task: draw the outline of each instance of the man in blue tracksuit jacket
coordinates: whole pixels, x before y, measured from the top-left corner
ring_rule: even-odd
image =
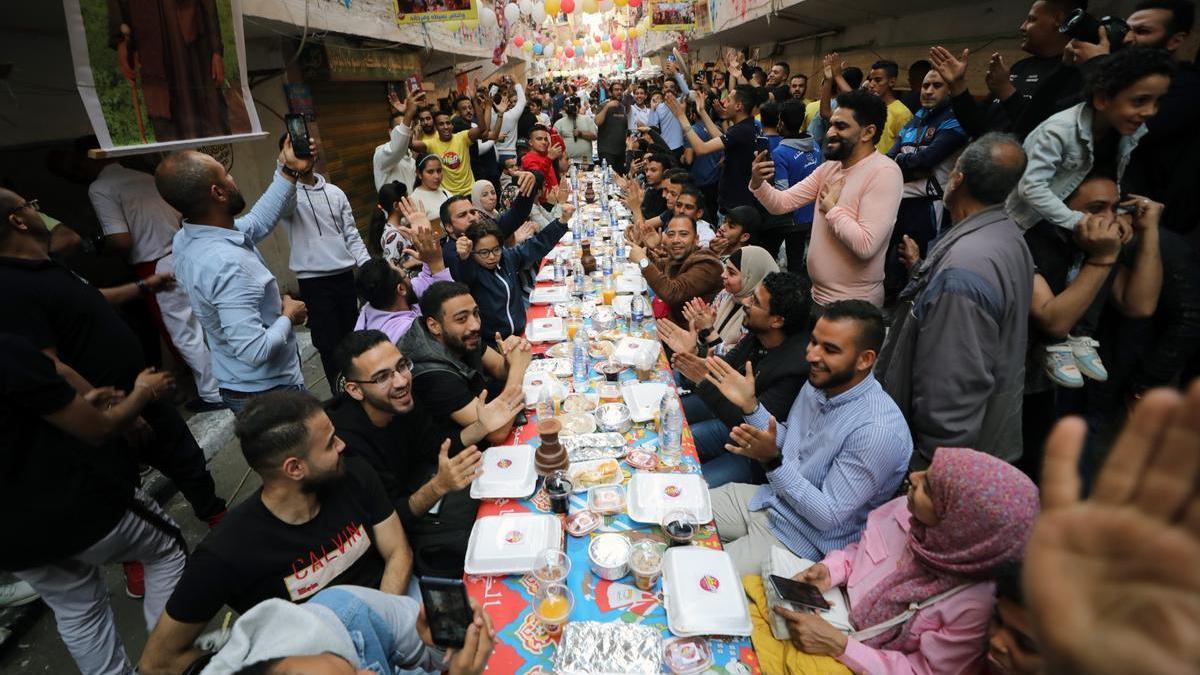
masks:
[[[801,101],[790,100],[780,106],[778,128],[783,138],[771,153],[775,168],[774,185],[778,190],[785,190],[800,182],[815,170],[823,161],[820,143],[804,131],[805,106]],[[803,276],[807,275],[804,253],[810,236],[814,212],[815,201],[794,211],[792,227],[785,230],[782,239],[786,244],[789,271]],[[765,247],[770,251],[778,253],[778,245]]]
[[[902,129],[888,155],[900,166],[905,182],[903,194],[885,263],[885,292],[890,299],[903,288],[907,273],[896,252],[906,235],[915,242],[922,256],[926,255],[929,242],[937,236],[941,219],[943,187],[959,153],[968,141],[967,135],[953,113],[948,88],[938,72],[933,70],[923,79],[920,98],[922,107]]]

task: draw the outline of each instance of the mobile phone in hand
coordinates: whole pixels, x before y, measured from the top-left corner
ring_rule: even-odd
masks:
[[[770,579],[777,593],[784,599],[799,605],[813,609],[824,610],[831,609],[830,605],[816,586],[775,575],[770,575]]]
[[[768,139],[764,136],[759,135],[755,139],[755,155],[764,152],[770,153],[770,144]]]
[[[465,641],[467,631],[474,618],[474,614],[470,606],[464,583],[461,579],[449,579],[433,577],[421,577],[419,581],[426,617],[433,643],[437,646],[445,648],[461,648]]]
[[[305,117],[301,114],[292,114],[290,113],[285,116],[285,123],[291,141],[293,154],[298,158],[308,158],[312,156],[311,142]]]

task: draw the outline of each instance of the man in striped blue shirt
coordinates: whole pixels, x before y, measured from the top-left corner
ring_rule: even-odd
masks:
[[[745,422],[732,430],[728,451],[760,461],[768,479],[766,485],[728,484],[712,492],[713,511],[720,538],[741,574],[758,573],[772,546],[780,544],[799,556],[819,562],[826,553],[857,541],[869,512],[893,497],[907,470],[913,446],[908,426],[899,409],[871,373],[885,334],[881,311],[867,301],[851,300],[828,304],[814,326],[806,353],[811,375],[791,407],[785,423],[778,423],[755,398],[753,371],[747,364],[744,375],[722,360],[710,357],[708,378],[728,400],[743,409]]]

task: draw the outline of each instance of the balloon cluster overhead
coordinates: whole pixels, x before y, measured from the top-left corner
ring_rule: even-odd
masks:
[[[545,67],[562,71],[578,71],[602,66],[624,68],[631,49],[631,42],[650,29],[649,16],[643,16],[640,8],[645,0],[516,0],[502,4],[497,0],[495,10],[480,4],[479,15],[480,28],[487,30],[499,29],[510,39],[511,45],[526,55],[542,62]]]

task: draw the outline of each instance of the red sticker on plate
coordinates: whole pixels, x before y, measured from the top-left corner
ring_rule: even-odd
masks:
[[[671,485],[665,486],[664,492],[668,497],[675,498],[679,497],[682,493],[682,490],[676,485]]]
[[[524,536],[522,532],[518,530],[513,530],[505,534],[504,541],[509,544],[518,544],[523,540]]]
[[[714,593],[718,590],[720,585],[718,579],[712,575],[705,575],[700,579],[699,584],[701,589],[707,592]]]

